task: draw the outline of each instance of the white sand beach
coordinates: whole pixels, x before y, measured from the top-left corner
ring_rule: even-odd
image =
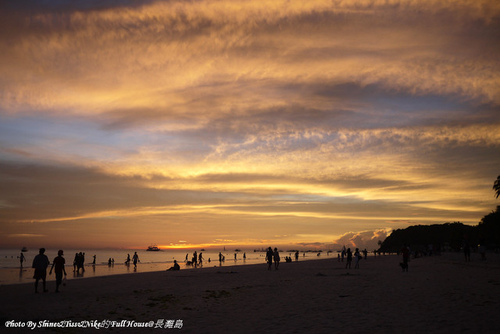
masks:
[[[217,268],[157,272],[89,278],[69,281],[60,293],[55,293],[55,282],[48,283],[49,292],[35,294],[33,284],[0,285],[0,318],[5,333],[29,332],[87,332],[93,329],[82,330],[71,328],[53,329],[4,328],[10,320],[27,325],[28,320],[38,324],[45,319],[49,322],[70,321],[74,324],[80,321],[116,321],[116,325],[134,321],[135,326],[150,322],[163,328],[153,328],[145,331],[160,333],[164,331],[184,333],[463,333],[500,333],[500,324],[496,318],[500,304],[500,257],[491,253],[486,261],[480,261],[478,256],[466,264],[459,252],[438,256],[412,259],[408,273],[403,273],[398,265],[400,259],[395,256],[370,257],[360,262],[360,269],[345,269],[344,264],[336,259],[315,260],[280,264],[279,270],[268,271],[266,264]],[[99,330],[114,333],[126,332],[145,332],[144,328],[111,328]]]

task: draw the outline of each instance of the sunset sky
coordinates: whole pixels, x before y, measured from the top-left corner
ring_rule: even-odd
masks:
[[[500,6],[499,0],[345,1],[282,1],[278,0],[192,1],[104,0],[41,1],[2,1],[0,13],[0,247],[108,247],[187,246],[200,247],[289,245],[307,248],[341,244],[372,247],[394,229],[411,225],[455,222],[474,224],[500,204],[491,188],[500,171]]]

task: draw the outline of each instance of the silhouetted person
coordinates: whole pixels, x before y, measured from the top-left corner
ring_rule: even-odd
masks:
[[[465,260],[467,262],[471,261],[470,260],[470,246],[469,241],[467,236],[465,236],[463,243],[463,248]]]
[[[266,253],[266,259],[268,263],[268,270],[270,270],[272,265],[273,261],[274,254],[271,247],[269,247],[267,252]]]
[[[169,271],[176,271],[180,270],[180,267],[176,260],[174,260],[174,262],[173,266],[166,270]]]
[[[351,268],[352,258],[352,253],[350,248],[348,248],[346,252],[346,268],[345,266],[346,270],[348,267],[349,269]]]
[[[364,257],[365,261],[367,258],[368,252],[366,248],[363,250]]]
[[[75,253],[75,255],[73,263],[74,270],[72,271],[76,272],[77,268],[78,261],[79,257],[78,253]]]
[[[35,293],[38,293],[38,283],[40,279],[42,280],[43,284],[43,291],[45,292],[49,291],[46,288],[46,270],[47,268],[50,263],[47,256],[43,253],[45,253],[45,248],[40,248],[39,253],[34,259],[31,267],[35,269],[34,273],[35,285]]]
[[[65,260],[62,256],[63,254],[63,250],[59,250],[58,253],[58,257],[54,258],[53,262],[49,275],[51,275],[53,270],[54,270],[56,278],[56,288],[55,292],[59,292],[59,286],[61,286],[63,273],[65,277],[67,274],[65,270]]]
[[[295,254],[295,260],[298,261],[299,257],[299,251],[296,251]]]
[[[354,254],[355,260],[355,269],[359,269],[359,262],[361,258],[361,256],[358,248],[357,247]]]
[[[401,251],[403,258],[403,262],[401,266],[403,272],[408,272],[408,266],[410,254],[410,250],[408,246],[404,245]]]
[[[82,274],[85,270],[84,268],[85,258],[85,253],[80,252],[79,255],[80,259],[79,260],[79,268],[83,269],[82,270]]]
[[[202,266],[203,260],[202,252],[200,252],[198,256],[198,260],[201,267]]]
[[[479,248],[479,252],[481,256],[481,260],[486,260],[486,248],[484,239],[481,239],[480,242]]]
[[[135,269],[137,266],[137,262],[138,264],[139,258],[137,252],[135,252],[133,256],[133,262]]]
[[[192,259],[192,264],[193,262],[194,267],[197,267],[197,262],[198,260],[197,253],[198,252],[194,251]]]
[[[20,256],[20,266],[22,269],[23,265],[23,262],[26,260],[24,255],[21,251]]]
[[[130,265],[131,257],[130,259],[130,254],[127,254],[127,258],[125,262],[125,263],[128,267]]]
[[[275,248],[273,254],[274,262],[276,271],[277,270],[278,270],[279,265],[280,261],[280,256],[277,248]]]
[[[93,255],[93,260],[92,264],[95,265],[96,263],[96,255]]]

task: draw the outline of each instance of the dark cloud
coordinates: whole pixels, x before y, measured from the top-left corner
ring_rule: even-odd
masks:
[[[1,163],[0,168],[0,177],[2,184],[2,222],[19,221],[57,220],[63,218],[69,219],[89,216],[103,212],[108,212],[112,215],[114,211],[139,209],[145,207],[161,207],[188,203],[193,204],[203,197],[202,192],[195,195],[188,191],[167,190],[163,191],[149,188],[144,185],[144,177],[123,177],[104,174],[95,169],[71,166],[60,166],[7,163]],[[214,202],[207,196],[202,202]],[[161,177],[162,183],[168,182],[169,178]]]
[[[47,13],[60,12],[88,11],[97,10],[119,8],[124,7],[131,8],[135,8],[143,6],[156,1],[157,0],[75,0],[71,1],[59,0],[26,0],[22,1],[2,1],[2,7],[7,10],[18,11],[24,12],[28,11],[32,13],[37,12],[49,12]]]

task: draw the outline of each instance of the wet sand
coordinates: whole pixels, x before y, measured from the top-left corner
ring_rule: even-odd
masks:
[[[34,294],[33,283],[0,286],[0,318],[3,328],[8,320],[40,322],[38,321],[107,321],[135,321],[135,325],[150,322],[155,325],[180,326],[182,319],[182,328],[151,328],[148,332],[211,333],[484,333],[499,333],[500,325],[496,317],[500,306],[500,260],[498,255],[489,255],[488,261],[481,261],[474,254],[472,262],[464,263],[461,254],[454,253],[411,260],[408,273],[403,273],[398,265],[400,259],[395,256],[370,257],[360,262],[360,269],[344,269],[344,263],[331,259],[286,263],[281,263],[279,270],[267,271],[267,264],[190,270],[154,272],[70,280],[61,293],[55,294],[55,282],[48,283],[49,293]],[[99,330],[115,333],[148,331],[143,328],[109,328]],[[4,332],[44,332],[48,330],[38,328],[33,331],[25,329],[9,329]],[[93,330],[64,328],[57,332],[87,332]]]

